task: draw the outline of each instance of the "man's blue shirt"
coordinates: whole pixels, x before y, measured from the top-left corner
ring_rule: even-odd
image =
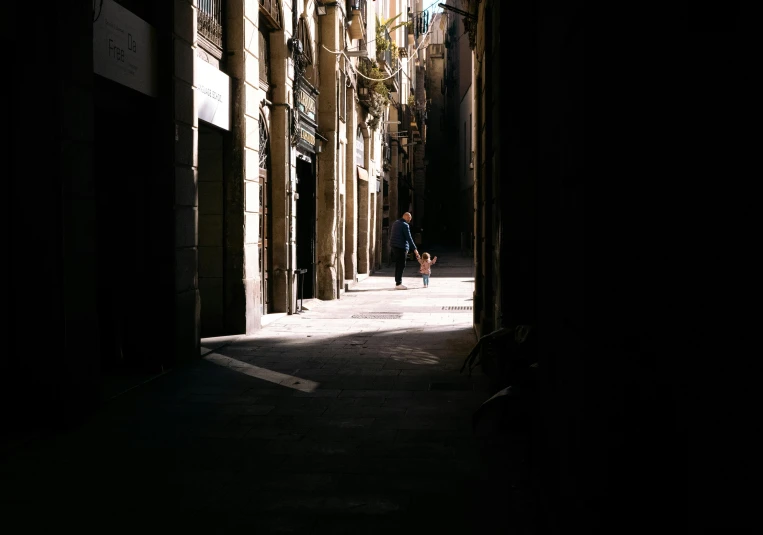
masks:
[[[404,249],[406,252],[417,249],[411,235],[409,224],[402,217],[393,223],[390,232],[390,244],[392,247]]]

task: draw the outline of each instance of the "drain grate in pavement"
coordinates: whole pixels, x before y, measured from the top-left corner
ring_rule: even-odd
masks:
[[[394,313],[377,312],[373,313],[367,313],[355,314],[350,317],[357,319],[399,319],[402,317],[402,313]]]
[[[462,383],[433,382],[429,384],[429,391],[436,390],[471,390],[472,388],[470,384],[461,382]]]
[[[443,310],[447,310],[451,311],[458,310],[462,310],[467,311],[472,310],[472,306],[445,306],[441,309]]]

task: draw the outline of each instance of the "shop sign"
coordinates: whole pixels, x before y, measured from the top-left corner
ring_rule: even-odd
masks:
[[[157,96],[156,71],[156,51],[157,41],[155,29],[146,22],[112,0],[102,0],[94,14],[95,20],[93,24],[93,69],[94,73],[150,96]]]
[[[309,144],[312,149],[315,145],[315,137],[314,133],[304,127],[300,127],[300,135],[301,139]]]
[[[298,108],[301,113],[315,122],[316,103],[315,99],[304,89],[300,89],[298,93]]]
[[[197,112],[199,119],[229,131],[230,103],[230,80],[228,76],[217,68],[200,57],[195,57],[194,84],[196,95],[195,99]]]
[[[355,145],[355,165],[361,167],[365,166],[365,141],[362,132],[361,128],[359,127],[356,132]]]

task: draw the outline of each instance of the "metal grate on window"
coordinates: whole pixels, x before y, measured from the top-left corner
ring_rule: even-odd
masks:
[[[269,45],[267,36],[260,30],[258,33],[260,51],[259,72],[260,80],[269,86],[270,82]]]
[[[223,0],[198,0],[198,33],[204,37],[211,43],[222,49],[222,4]]]
[[[265,16],[265,18],[272,30],[280,30],[282,25],[281,21],[282,19],[281,12],[282,12],[280,0],[259,0],[260,9],[260,13]]]
[[[268,144],[269,138],[267,128],[265,122],[265,118],[260,114],[259,127],[259,132],[260,136],[259,145],[259,169],[268,169]]]

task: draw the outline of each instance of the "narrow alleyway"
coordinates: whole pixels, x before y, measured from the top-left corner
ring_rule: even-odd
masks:
[[[406,268],[408,291],[394,291],[391,266],[359,282],[337,301],[307,301],[303,313],[278,317],[255,335],[202,341],[205,357],[190,367],[173,371],[116,398],[84,425],[63,435],[32,444],[2,462],[2,510],[29,534],[42,526],[105,533],[172,528],[208,533],[502,533],[521,516],[522,502],[509,496],[521,473],[516,469],[500,470],[471,431],[471,414],[487,398],[487,383],[479,371],[472,378],[458,372],[474,342],[471,302],[473,284],[471,260],[454,251],[431,251],[439,256],[429,288],[423,290],[413,262]],[[504,453],[522,446],[517,437],[504,445]]]

